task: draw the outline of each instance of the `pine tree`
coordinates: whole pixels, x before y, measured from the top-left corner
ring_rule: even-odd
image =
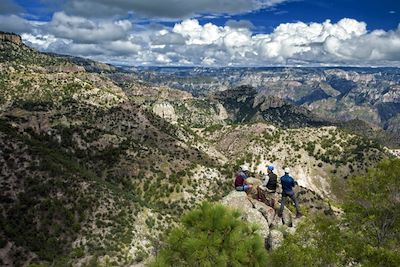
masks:
[[[398,266],[400,259],[400,171],[400,159],[390,159],[382,162],[375,168],[368,171],[367,175],[352,178],[349,185],[344,207],[346,221],[353,235],[353,241],[354,245],[349,252],[356,260],[370,266]]]
[[[231,210],[219,204],[213,204],[205,202],[198,208],[186,214],[182,219],[182,225],[171,232],[168,237],[164,248],[150,266],[156,267],[167,266],[242,266],[265,266],[266,258],[266,252],[262,238],[256,233],[257,227],[249,224],[240,219],[240,213]]]
[[[376,266],[395,267],[399,266],[400,258],[400,195],[399,191],[400,183],[400,159],[390,159],[382,162],[375,168],[369,170],[366,175],[351,178],[347,186],[346,195],[343,205],[345,215],[337,217],[327,217],[322,215],[314,218],[308,219],[298,226],[295,234],[287,236],[282,246],[268,255],[268,266],[285,266],[289,267],[318,266],[322,267],[329,266]]]

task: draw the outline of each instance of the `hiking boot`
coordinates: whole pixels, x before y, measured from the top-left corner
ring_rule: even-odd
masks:
[[[299,212],[297,213],[296,214],[296,218],[300,218],[304,215],[303,214]]]

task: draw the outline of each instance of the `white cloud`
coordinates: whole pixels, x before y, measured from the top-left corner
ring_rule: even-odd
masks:
[[[167,55],[163,54],[158,54],[156,57],[156,62],[162,64],[167,64],[172,62],[172,61]]]
[[[204,45],[211,44],[219,40],[222,34],[223,29],[211,23],[208,23],[203,26],[202,27],[196,19],[189,19],[175,25],[172,31],[183,36],[183,37],[187,38],[186,45]]]
[[[202,64],[206,66],[213,66],[215,64],[216,60],[215,58],[207,57],[206,57],[202,60]]]
[[[34,35],[29,33],[25,33],[21,35],[21,36],[25,43],[26,43],[31,46],[46,50],[49,46],[57,41],[57,37],[56,39],[53,35],[44,35],[40,34]]]
[[[186,19],[169,27],[159,24],[133,25],[129,20],[105,19],[89,19],[76,16],[70,16],[63,13],[55,13],[52,20],[47,23],[35,23],[16,17],[12,18],[27,24],[27,31],[23,36],[26,42],[41,50],[83,56],[113,63],[120,63],[136,65],[196,65],[219,66],[244,66],[297,65],[375,65],[400,66],[400,27],[391,31],[376,30],[369,33],[366,23],[351,19],[345,18],[335,23],[329,20],[319,23],[305,23],[301,22],[281,24],[268,34],[253,34],[251,28],[228,23],[224,26],[220,26],[209,23],[202,25],[195,19]]]
[[[59,38],[72,39],[76,42],[85,43],[94,43],[108,41],[114,41],[125,38],[129,30],[131,30],[132,26],[131,22],[127,20],[120,20],[114,21],[108,20],[96,21],[76,16],[71,16],[67,15],[63,12],[55,12],[51,21],[46,28],[49,33]]]

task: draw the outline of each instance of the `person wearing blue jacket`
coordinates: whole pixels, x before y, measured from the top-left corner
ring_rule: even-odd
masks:
[[[288,168],[284,168],[285,175],[280,178],[281,183],[282,187],[282,192],[281,205],[278,214],[281,218],[283,212],[287,196],[291,198],[295,205],[296,211],[296,217],[298,218],[302,216],[298,202],[298,201],[293,190],[293,189],[297,184],[297,182],[289,175],[290,169]]]

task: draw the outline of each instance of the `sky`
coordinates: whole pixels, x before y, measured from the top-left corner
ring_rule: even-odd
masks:
[[[329,0],[145,0],[0,0],[0,30],[20,34],[26,44],[42,51],[84,57],[117,65],[140,66],[213,66],[217,67],[232,66],[391,66],[400,67],[400,0]]]

